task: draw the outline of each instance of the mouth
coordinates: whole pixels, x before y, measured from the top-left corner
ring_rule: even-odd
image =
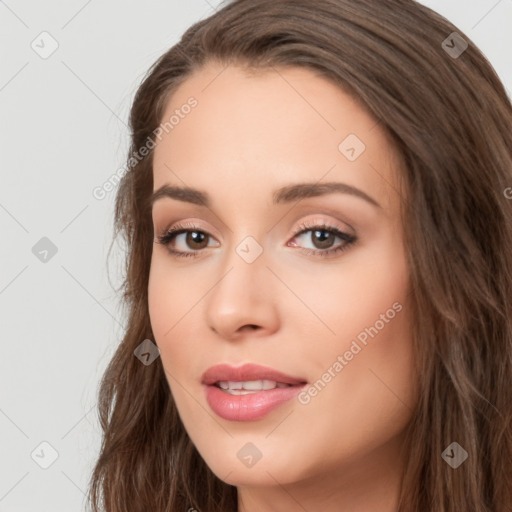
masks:
[[[261,419],[275,409],[296,396],[307,383],[305,379],[291,376],[271,368],[252,364],[248,364],[238,367],[223,364],[212,367],[203,374],[202,383],[205,388],[206,400],[212,411],[222,418],[231,421],[253,421]]]

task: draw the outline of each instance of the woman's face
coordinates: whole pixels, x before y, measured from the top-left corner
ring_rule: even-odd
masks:
[[[313,482],[341,481],[395,475],[401,461],[399,450],[415,401],[408,277],[399,211],[398,159],[376,122],[339,88],[308,70],[299,68],[272,70],[249,75],[239,68],[210,64],[182,83],[169,102],[162,123],[174,119],[158,132],[154,157],[154,191],[153,216],[155,239],[173,229],[189,229],[153,246],[149,284],[149,307],[152,328],[170,388],[186,431],[207,464],[219,478],[239,488]],[[196,189],[208,199],[183,191],[178,189]],[[229,365],[225,371],[206,371],[217,365]]]

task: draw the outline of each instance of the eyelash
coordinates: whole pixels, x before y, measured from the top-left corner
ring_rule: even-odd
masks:
[[[292,236],[295,238],[310,231],[322,231],[330,233],[343,240],[345,243],[337,247],[325,250],[315,249],[302,249],[305,254],[325,257],[343,252],[351,246],[357,241],[357,237],[341,231],[336,227],[327,223],[322,223],[318,224],[305,222],[299,226],[298,231]],[[209,237],[211,236],[197,226],[191,225],[179,225],[179,224],[157,237],[157,243],[164,245],[173,256],[180,257],[198,257],[202,250],[195,250],[187,252],[177,251],[168,246],[178,235],[189,232],[199,232]]]

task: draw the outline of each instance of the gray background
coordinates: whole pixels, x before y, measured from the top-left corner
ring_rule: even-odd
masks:
[[[100,201],[91,193],[123,165],[128,145],[127,116],[133,94],[148,66],[177,40],[188,26],[212,13],[221,1],[205,0],[132,2],[88,0],[32,2],[0,1],[0,66],[1,172],[0,203],[1,242],[0,303],[3,338],[0,362],[0,512],[51,512],[84,510],[84,494],[100,442],[95,400],[99,379],[121,336],[125,322],[114,289],[120,283],[120,252],[114,249],[111,260],[107,265],[107,251],[112,237],[113,191]],[[450,19],[483,50],[510,91],[512,83],[512,0],[430,0],[422,2]],[[57,252],[37,255],[33,254],[33,247],[45,236],[57,247]],[[49,52],[57,41],[58,49],[45,59],[37,53]],[[45,251],[42,243],[34,252]],[[39,36],[44,30],[52,36]]]

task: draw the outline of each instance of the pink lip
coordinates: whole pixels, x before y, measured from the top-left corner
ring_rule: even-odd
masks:
[[[221,364],[210,368],[202,375],[202,382],[205,386],[206,400],[211,408],[218,416],[231,421],[253,421],[262,418],[279,406],[297,395],[307,382],[303,379],[290,376],[271,368],[251,364],[235,367],[225,364]],[[271,390],[261,391],[245,395],[231,395],[213,384],[220,381],[250,381],[252,380],[269,380],[292,385],[285,388],[276,388]]]
[[[202,376],[202,383],[206,385],[210,385],[220,381],[240,381],[263,380],[270,380],[287,384],[297,385],[298,384],[303,384],[307,381],[305,379],[293,377],[268,367],[252,364],[246,364],[236,367],[225,364],[219,364],[208,369]]]

